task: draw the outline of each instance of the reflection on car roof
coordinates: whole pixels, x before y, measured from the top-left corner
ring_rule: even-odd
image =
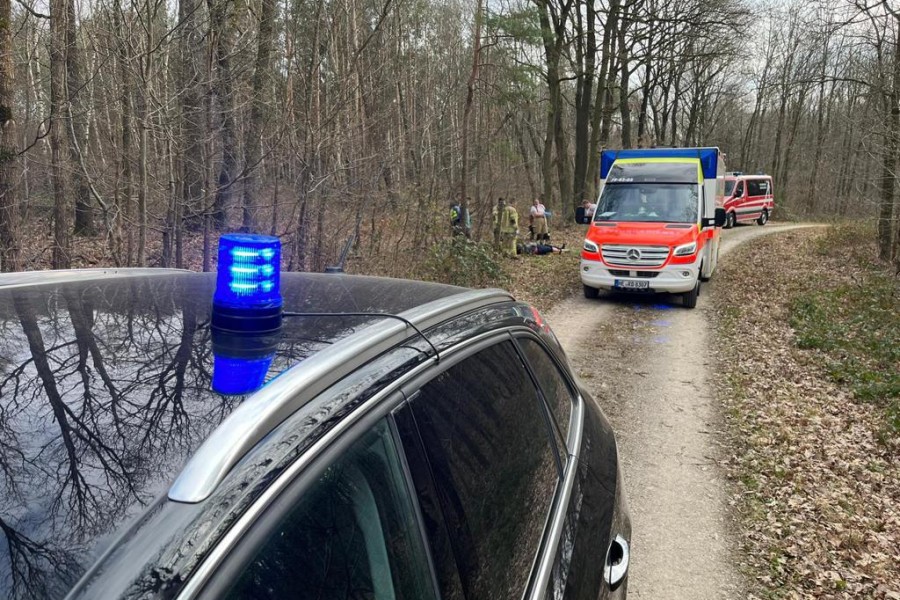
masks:
[[[187,459],[244,397],[225,397],[211,391],[210,305],[215,284],[214,275],[164,272],[148,278],[146,273],[56,279],[30,276],[37,284],[0,289],[0,526],[8,542],[0,545],[0,597],[13,598],[26,592],[39,597],[61,597],[91,563],[98,542],[110,536],[163,492]],[[286,309],[314,312],[368,312],[395,313],[463,290],[449,286],[373,278],[285,273],[281,281]],[[270,372],[271,378],[324,347],[378,320],[379,316],[313,320],[287,320]]]

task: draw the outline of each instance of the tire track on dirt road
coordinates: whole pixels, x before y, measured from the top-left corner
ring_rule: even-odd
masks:
[[[724,475],[717,466],[722,419],[711,382],[714,365],[709,295],[715,294],[715,277],[703,287],[696,310],[683,309],[677,297],[601,297],[600,301],[574,297],[561,303],[546,315],[581,380],[610,419],[617,434],[633,528],[632,553],[629,577],[629,597],[648,599],[716,599],[745,597]],[[720,260],[727,260],[727,254],[738,245],[758,237],[811,225],[770,226],[764,227],[740,227],[723,233]]]

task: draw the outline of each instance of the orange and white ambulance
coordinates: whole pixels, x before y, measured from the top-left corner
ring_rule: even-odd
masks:
[[[581,277],[586,298],[596,298],[601,290],[637,292],[664,292],[680,294],[685,307],[695,308],[702,282],[711,277],[717,265],[720,231],[725,222],[723,203],[725,169],[723,158],[718,148],[657,148],[628,150],[607,150],[602,153],[600,195],[584,243],[581,258]]]

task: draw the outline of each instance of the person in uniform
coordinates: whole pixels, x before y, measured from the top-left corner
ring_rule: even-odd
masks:
[[[514,206],[507,204],[502,197],[498,201],[494,225],[499,238],[499,248],[500,252],[513,257],[516,257],[516,239],[519,233],[518,224],[518,214]]]
[[[530,228],[533,232],[533,237],[538,241],[545,240],[549,240],[549,233],[547,223],[547,217],[545,207],[541,201],[536,198],[532,201],[529,217],[530,223]]]
[[[459,202],[455,201],[451,201],[450,206],[450,213],[451,231],[454,236],[465,236],[471,229],[471,215],[469,210],[463,210]],[[467,206],[471,200],[467,198]]]

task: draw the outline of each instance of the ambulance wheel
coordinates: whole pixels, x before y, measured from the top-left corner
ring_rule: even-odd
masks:
[[[696,307],[698,298],[700,293],[701,282],[698,277],[695,287],[690,291],[682,294],[682,299],[684,307],[692,309]]]
[[[768,214],[767,209],[763,209],[762,213],[761,214],[757,220],[757,224],[760,226],[764,226],[767,223],[768,219]]]
[[[735,213],[733,211],[728,213],[727,212],[724,228],[726,229],[730,229],[734,227],[736,223]]]
[[[585,298],[590,299],[597,299],[599,296],[599,289],[583,284],[584,294]]]

